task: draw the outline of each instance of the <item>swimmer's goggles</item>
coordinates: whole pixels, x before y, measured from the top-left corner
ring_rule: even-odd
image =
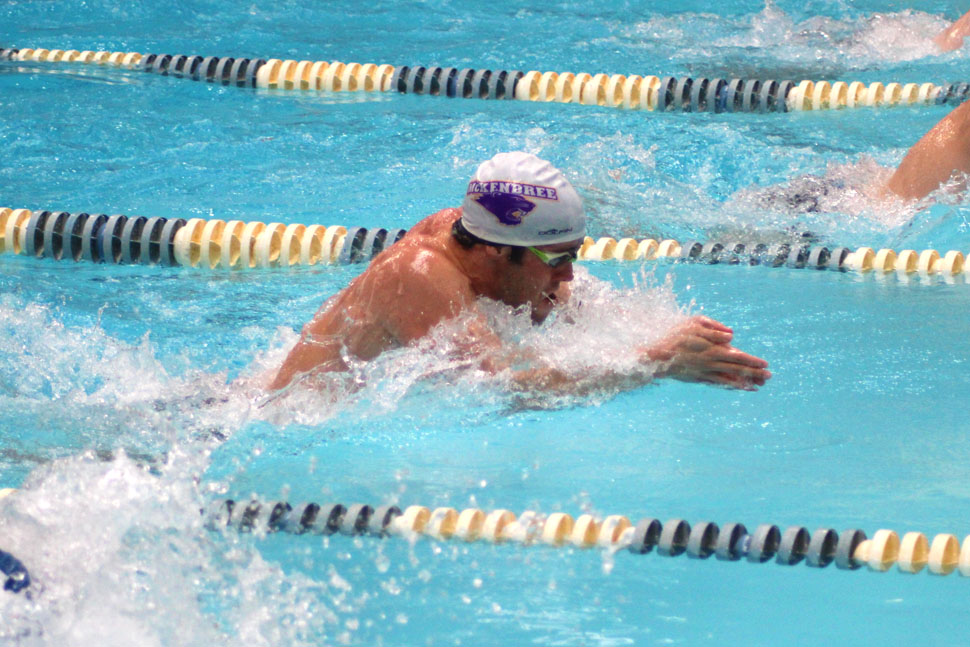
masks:
[[[545,252],[529,245],[527,249],[534,253],[542,262],[551,268],[557,268],[568,262],[569,263],[576,261],[578,258],[580,248],[578,247],[559,253],[553,253]]]

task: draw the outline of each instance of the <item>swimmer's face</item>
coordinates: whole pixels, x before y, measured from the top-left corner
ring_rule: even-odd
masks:
[[[573,279],[573,262],[565,262],[553,268],[545,263],[535,254],[527,252],[523,255],[521,263],[514,263],[507,258],[507,265],[501,299],[505,303],[514,307],[530,305],[533,322],[540,323],[545,320],[557,302],[561,300],[561,285]],[[539,250],[552,254],[576,250],[583,242],[579,240],[554,245],[538,246]]]

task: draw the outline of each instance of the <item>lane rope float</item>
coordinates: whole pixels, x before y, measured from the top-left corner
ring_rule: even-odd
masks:
[[[152,53],[0,48],[0,60],[54,63],[79,63],[115,67],[230,86],[264,89],[337,92],[391,92],[465,98],[572,103],[649,111],[716,112],[779,112],[840,109],[844,108],[960,104],[970,96],[970,83],[917,83],[808,80],[803,81],[674,77],[660,77],[652,75],[497,70],[416,65],[406,66],[370,63],[174,55]]]
[[[21,561],[8,552],[0,549],[0,573],[6,576],[3,582],[3,590],[18,593],[28,588],[32,582],[28,571]],[[0,491],[0,500],[16,492],[11,488],[2,488]]]
[[[879,529],[870,537],[860,529],[849,529],[839,533],[830,528],[781,527],[762,523],[750,531],[743,523],[717,524],[713,522],[690,523],[678,517],[664,522],[650,517],[634,522],[624,515],[595,516],[587,513],[575,518],[565,513],[542,514],[529,510],[518,516],[506,508],[487,512],[479,509],[429,508],[415,504],[403,509],[393,505],[378,506],[304,503],[294,506],[286,502],[215,500],[204,513],[206,527],[212,530],[233,530],[246,533],[274,533],[392,537],[425,537],[437,540],[455,540],[588,549],[625,550],[642,556],[656,549],[658,555],[673,557],[683,555],[696,560],[744,561],[792,566],[801,563],[814,568],[824,568],[834,563],[837,569],[888,572],[894,565],[900,573],[915,574],[925,569],[931,574],[944,576],[955,572],[970,577],[970,534],[961,543],[954,534],[937,534],[931,541],[921,532],[907,532],[901,537],[893,530]]]
[[[365,263],[406,235],[406,229],[394,229],[272,223],[131,216],[43,211],[0,207],[0,251],[59,260],[84,260],[97,263],[155,264],[210,269],[239,269]],[[803,243],[720,241],[688,241],[601,237],[597,240],[586,236],[577,256],[582,261],[670,261],[711,264],[748,265],[880,274],[939,276],[951,281],[960,276],[970,280],[970,264],[962,251],[909,250],[833,247]]]

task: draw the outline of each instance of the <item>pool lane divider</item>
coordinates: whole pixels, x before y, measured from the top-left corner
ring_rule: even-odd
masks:
[[[574,103],[661,112],[781,112],[906,105],[959,104],[970,94],[970,83],[916,83],[840,81],[731,79],[611,74],[478,69],[435,66],[395,66],[388,64],[174,55],[150,53],[28,49],[0,49],[0,60],[108,65],[181,78],[250,88],[336,92],[390,92],[479,99],[512,99],[539,102]]]
[[[665,257],[684,261],[710,264],[757,265],[803,269],[888,273],[953,276],[970,273],[970,265],[961,251],[953,250],[941,253],[931,248],[920,252],[907,249],[899,252],[886,248],[875,250],[869,247],[860,247],[854,250],[846,247],[832,247],[802,243],[722,241],[688,241],[682,244],[672,239],[663,240],[623,238],[619,240],[608,237],[595,239],[587,237],[580,248],[579,259],[598,261],[610,260],[623,261],[652,260]]]
[[[348,264],[366,262],[403,237],[407,231],[399,228],[394,229],[312,225],[194,219],[185,219],[44,211],[35,211],[0,207],[0,252],[61,260],[228,269],[310,266],[320,264]]]
[[[406,229],[394,229],[273,223],[152,217],[42,211],[0,207],[0,251],[36,257],[101,263],[163,265],[212,269],[238,269],[366,263],[406,234]],[[814,246],[802,243],[731,241],[687,241],[622,238],[585,238],[579,252],[580,261],[657,261],[664,259],[680,262],[777,267],[841,271],[954,276],[970,273],[970,265],[961,251],[903,250]]]
[[[473,508],[460,511],[445,506],[434,509],[416,505],[402,509],[393,505],[379,506],[305,503],[293,506],[285,502],[273,502],[220,500],[204,511],[206,526],[212,530],[251,533],[276,533],[416,538],[422,536],[438,540],[453,540],[588,549],[625,550],[641,556],[655,550],[661,556],[674,557],[682,555],[702,561],[712,556],[721,561],[773,562],[788,566],[804,562],[808,567],[823,568],[833,564],[839,569],[887,572],[894,566],[902,573],[914,574],[924,569],[934,575],[948,575],[956,571],[970,578],[970,534],[961,543],[954,534],[937,534],[931,541],[921,532],[898,533],[884,529],[877,530],[870,539],[863,530],[851,529],[839,533],[830,528],[809,529],[798,525],[784,529],[772,524],[762,524],[750,530],[742,523],[717,524],[709,521],[692,525],[682,519],[660,520],[648,517],[634,522],[624,515],[597,516],[585,514],[575,518],[561,511],[547,515],[528,510],[518,516],[505,508],[488,512]]]

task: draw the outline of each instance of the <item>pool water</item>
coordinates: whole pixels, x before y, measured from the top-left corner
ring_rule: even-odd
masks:
[[[538,329],[498,306],[488,311],[503,337],[588,380],[607,370],[631,371],[630,346],[657,339],[687,314],[706,314],[733,326],[738,347],[768,359],[775,377],[758,392],[739,392],[668,381],[620,391],[604,386],[568,399],[510,394],[505,380],[451,365],[446,326],[431,345],[394,351],[353,372],[365,386],[269,396],[260,389],[319,305],[362,271],[362,265],[233,272],[58,262],[0,255],[0,486],[21,490],[0,502],[0,547],[22,559],[34,579],[32,596],[0,594],[0,635],[6,644],[206,645],[238,640],[248,645],[737,644],[959,644],[968,638],[962,617],[967,584],[963,577],[841,571],[568,549],[417,540],[221,533],[205,528],[199,509],[223,498],[464,507],[711,521],[897,531],[967,535],[963,400],[970,384],[966,280],[702,264],[587,262],[577,268],[575,311]],[[572,179],[588,208],[591,236],[693,239],[735,235],[778,238],[808,230],[821,244],[964,251],[969,209],[965,195],[940,194],[924,208],[873,201],[867,192],[950,107],[942,106],[757,115],[652,113],[586,106],[401,95],[255,92],[117,69],[0,62],[0,207],[401,228],[458,201],[475,166],[498,151],[524,149],[550,159]],[[912,82],[965,81],[966,50],[939,56],[928,41],[962,10],[953,2],[926,3],[915,9],[891,2],[730,2],[711,13],[710,3],[608,3],[403,3],[367,7],[280,2],[244,6],[212,0],[164,5],[6,3],[0,6],[0,45],[575,72]],[[820,213],[793,212],[770,197],[818,178],[843,189],[821,197]]]

